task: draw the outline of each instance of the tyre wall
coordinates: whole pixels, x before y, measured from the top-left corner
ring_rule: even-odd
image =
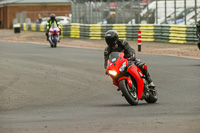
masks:
[[[104,36],[107,30],[115,30],[119,33],[119,38],[123,39],[132,40],[137,40],[138,38],[138,30],[141,30],[142,41],[155,41],[160,42],[179,43],[196,44],[198,40],[196,36],[196,28],[195,26],[185,25],[169,25],[163,24],[165,25],[145,24],[133,24],[135,25],[129,24],[88,24],[70,23],[72,24],[65,25],[61,25],[61,31],[62,29],[61,37],[79,38],[94,39],[104,39]],[[45,25],[35,24],[28,24],[24,23],[22,24],[21,25],[21,29],[25,31],[33,31],[44,32],[46,31],[46,27]]]

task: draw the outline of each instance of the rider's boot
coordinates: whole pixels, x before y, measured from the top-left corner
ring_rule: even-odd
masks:
[[[146,79],[148,83],[148,87],[151,89],[155,89],[155,85],[152,80],[151,77],[146,77]]]
[[[146,70],[147,71],[143,74],[145,74],[145,78],[148,83],[149,90],[150,89],[155,90],[155,85],[152,80],[148,71]]]
[[[148,82],[148,85],[149,89],[156,90],[154,89],[155,87],[155,86],[151,78],[147,68],[146,64],[143,63],[138,60],[135,60],[136,67],[137,65],[143,73],[147,82]]]

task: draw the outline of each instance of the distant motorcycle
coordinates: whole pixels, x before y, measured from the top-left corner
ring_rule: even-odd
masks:
[[[113,79],[113,84],[117,86],[119,91],[120,89],[122,93],[122,94],[130,105],[137,105],[139,100],[143,100],[143,99],[148,103],[155,103],[157,100],[158,99],[157,92],[154,88],[154,90],[149,89],[147,81],[146,81],[142,72],[137,66],[132,63],[134,62],[129,62],[128,60],[124,58],[124,53],[122,52],[112,52],[109,56],[108,64],[106,73]]]
[[[52,23],[51,26],[51,28],[49,30],[49,38],[50,46],[53,47],[57,47],[57,44],[60,40],[59,36],[60,32],[60,29],[58,28],[56,23]]]

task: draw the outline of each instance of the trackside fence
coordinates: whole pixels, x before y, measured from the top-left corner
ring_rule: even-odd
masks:
[[[62,29],[61,37],[79,38],[94,39],[104,39],[104,36],[107,30],[115,30],[119,33],[119,38],[124,39],[137,41],[138,39],[138,30],[141,30],[141,35],[142,41],[155,41],[160,42],[179,43],[196,44],[197,40],[196,33],[196,28],[195,26],[187,25],[168,25],[164,24],[160,25],[152,24],[88,24],[70,23],[72,24],[65,25],[61,25],[61,31]],[[22,24],[21,25],[21,30],[28,31],[33,31],[44,32],[46,31],[46,27],[45,25],[35,24],[28,24],[24,23]]]

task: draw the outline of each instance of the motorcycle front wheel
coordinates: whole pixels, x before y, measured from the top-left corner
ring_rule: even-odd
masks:
[[[54,42],[54,47],[57,47],[57,42]]]
[[[53,35],[51,41],[51,47],[52,47],[56,48],[57,46],[57,40],[55,35]]]
[[[135,86],[134,88],[136,89],[133,89],[133,87],[130,87],[126,79],[123,79],[119,81],[119,86],[121,90],[123,95],[127,101],[130,105],[137,105],[138,103],[138,99],[137,90]]]

